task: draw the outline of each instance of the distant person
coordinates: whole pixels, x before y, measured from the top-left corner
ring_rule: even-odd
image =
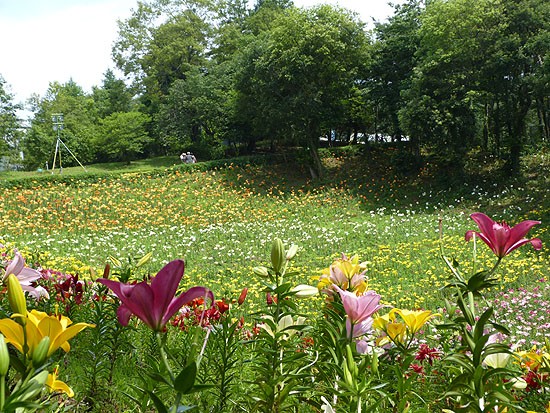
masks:
[[[180,159],[183,160],[181,161],[187,164],[192,163],[196,163],[196,157],[190,152],[185,152],[180,155]]]

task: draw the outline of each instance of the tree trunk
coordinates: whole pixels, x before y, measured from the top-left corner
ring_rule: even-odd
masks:
[[[523,148],[523,141],[525,129],[525,120],[531,104],[531,101],[528,89],[526,85],[521,85],[517,98],[515,110],[510,120],[509,127],[511,136],[510,155],[508,169],[511,174],[515,175],[519,173],[520,169],[520,159]]]
[[[489,121],[490,117],[489,108],[489,104],[485,103],[484,119],[483,128],[483,136],[482,147],[485,152],[489,151],[488,150],[489,134]]]
[[[537,100],[537,112],[539,120],[539,125],[541,137],[541,141],[550,142],[550,125],[549,123],[550,117],[545,105],[544,97],[539,97]]]
[[[323,174],[323,168],[321,160],[319,155],[318,148],[318,144],[316,141],[318,138],[310,136],[308,139],[308,146],[311,162],[308,166],[309,166],[310,172],[312,179],[322,178]]]

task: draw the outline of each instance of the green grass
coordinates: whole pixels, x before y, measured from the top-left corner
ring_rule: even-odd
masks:
[[[25,251],[44,267],[88,276],[90,267],[99,273],[110,256],[126,261],[135,260],[149,252],[154,255],[147,270],[153,273],[170,259],[185,258],[188,284],[206,284],[219,295],[231,295],[248,286],[259,300],[261,284],[249,285],[251,268],[265,262],[271,240],[276,237],[300,247],[296,261],[299,283],[309,283],[341,253],[357,254],[367,262],[371,287],[379,290],[388,304],[413,307],[434,307],[441,304],[438,288],[445,284],[447,275],[439,256],[439,218],[443,224],[446,254],[464,262],[471,258],[471,246],[463,242],[464,232],[476,226],[467,216],[478,209],[512,224],[524,219],[539,219],[548,215],[544,190],[535,186],[543,171],[521,186],[488,181],[449,188],[438,184],[437,170],[426,168],[416,177],[403,177],[392,172],[391,151],[374,150],[366,153],[334,149],[323,153],[327,174],[322,181],[310,181],[304,171],[281,164],[269,165],[231,163],[227,166],[189,168],[170,157],[132,163],[130,167],[114,164],[90,166],[88,176],[76,168],[63,169],[68,180],[58,181],[56,176],[35,180],[22,173],[10,173],[19,186],[5,188],[0,209],[0,241]],[[534,254],[526,248],[515,253],[511,269],[502,275],[514,288],[547,276],[547,254]],[[479,259],[491,265],[489,250],[480,246]],[[545,237],[547,227],[544,223],[533,231],[534,235]]]
[[[181,163],[178,157],[174,156],[165,156],[153,158],[133,161],[129,164],[119,162],[96,164],[85,166],[85,170],[80,166],[64,167],[61,172],[58,166],[55,170],[15,171],[4,171],[0,172],[0,179],[8,181],[15,180],[28,179],[52,175],[81,176],[94,173],[117,172],[146,172],[157,169],[165,169]]]

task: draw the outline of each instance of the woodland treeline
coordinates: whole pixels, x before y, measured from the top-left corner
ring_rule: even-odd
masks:
[[[517,171],[522,153],[548,145],[550,134],[550,3],[546,0],[411,0],[396,7],[388,21],[368,26],[350,11],[325,5],[305,9],[295,7],[291,0],[259,0],[251,7],[246,0],[155,0],[138,2],[128,19],[119,21],[118,37],[111,50],[116,71],[106,70],[102,84],[87,93],[71,79],[65,83],[52,82],[45,96],[33,95],[25,105],[33,114],[28,128],[22,128],[15,111],[22,105],[14,101],[7,83],[0,75],[0,154],[16,156],[23,150],[26,168],[41,167],[52,160],[55,137],[51,118],[53,113],[64,113],[63,140],[83,163],[131,160],[161,155],[175,155],[191,149],[201,160],[253,152],[258,149],[302,148],[300,159],[309,163],[314,174],[321,172],[318,151],[321,137],[337,137],[340,142],[356,142],[368,136],[385,136],[404,143],[398,147],[409,157],[431,152],[460,167],[468,151],[485,151],[504,161],[511,172]]]

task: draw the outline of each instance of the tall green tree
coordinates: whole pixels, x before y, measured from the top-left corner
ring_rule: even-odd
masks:
[[[191,148],[195,154],[203,159],[218,157],[222,154],[222,142],[229,139],[230,122],[233,118],[232,106],[233,75],[230,64],[213,65],[208,71],[197,71],[189,76],[184,80],[177,80],[172,86],[158,113],[157,123],[160,130],[161,141],[171,153],[187,148]]]
[[[64,116],[63,130],[60,131],[60,137],[76,158],[83,164],[91,162],[95,159],[94,147],[93,143],[98,135],[98,117],[94,101],[91,96],[85,94],[82,88],[71,79],[63,85],[57,82],[51,83],[44,98],[35,97],[32,105],[34,112],[34,116],[31,122],[31,126],[26,136],[24,145],[26,157],[25,162],[28,167],[44,166],[46,162],[51,166],[54,158],[57,136],[57,132],[53,129],[52,115],[61,112]],[[62,162],[68,166],[79,165],[76,160],[62,148]]]
[[[14,102],[14,95],[10,92],[9,87],[3,77],[0,74],[0,156],[5,156],[16,157],[20,148],[20,141],[22,137],[21,124],[17,116],[18,110],[22,109],[22,105]]]
[[[527,142],[527,121],[530,110],[538,108],[541,114],[548,109],[548,94],[550,77],[548,73],[548,61],[550,46],[550,6],[546,0],[519,0],[507,1],[501,0],[501,7],[505,22],[505,28],[495,43],[498,47],[497,62],[497,70],[504,75],[497,84],[501,86],[504,92],[500,100],[506,114],[504,122],[509,154],[508,163],[509,171],[516,174],[519,170],[521,155]]]
[[[423,1],[417,0],[411,0],[406,3],[396,6],[394,15],[389,18],[387,22],[376,24],[373,32],[375,40],[372,49],[366,76],[366,85],[372,108],[373,120],[373,133],[377,134],[381,133],[391,136],[398,141],[404,134],[398,115],[400,110],[406,105],[402,92],[409,88],[415,66],[415,56],[420,42],[419,38],[420,18],[423,12]],[[413,142],[415,150],[420,151],[417,141]]]
[[[147,131],[147,123],[150,122],[150,117],[143,113],[132,111],[134,112],[115,112],[100,121],[100,133],[95,141],[99,160],[104,161],[120,161],[128,163],[139,158],[142,154],[145,147],[151,140]]]
[[[255,132],[266,137],[275,137],[280,141],[292,141],[310,149],[312,173],[317,176],[321,174],[322,169],[317,150],[323,128],[331,128],[330,119],[339,118],[344,110],[343,102],[349,95],[359,77],[358,69],[366,48],[367,38],[362,24],[348,12],[327,5],[305,10],[290,7],[273,22],[273,27],[250,46],[243,62],[243,68],[238,84],[240,98],[244,100],[241,104],[252,119]]]
[[[459,164],[469,149],[477,145],[494,151],[508,161],[509,172],[519,171],[519,159],[527,140],[527,120],[536,102],[540,125],[544,125],[547,101],[539,93],[545,90],[545,76],[544,62],[548,52],[548,31],[550,16],[547,2],[536,0],[445,0],[431,0],[422,15],[415,69],[411,84],[403,93],[408,104],[400,111],[401,124],[410,136],[418,139],[421,144],[438,150]]]
[[[126,76],[131,78],[133,87],[143,106],[142,111],[146,113],[154,120],[157,114],[163,101],[168,95],[173,84],[179,80],[184,80],[199,68],[204,68],[207,63],[207,53],[212,37],[213,1],[203,0],[155,0],[139,2],[137,8],[129,19],[119,22],[119,34],[113,48],[113,57],[116,65]],[[149,154],[154,155],[166,147],[156,133],[161,129],[153,123],[149,132],[156,142],[149,146]]]
[[[105,73],[101,87],[92,87],[92,97],[95,103],[97,113],[100,118],[104,118],[116,112],[127,112],[131,110],[134,103],[132,93],[130,89],[122,79],[117,79],[112,69],[108,69]]]
[[[477,131],[473,92],[476,88],[476,74],[478,63],[481,57],[482,44],[478,40],[486,36],[486,27],[498,22],[498,11],[493,8],[493,0],[474,1],[470,0],[462,0],[442,1],[436,0],[429,3],[422,17],[419,32],[420,44],[417,53],[417,62],[415,71],[410,87],[404,94],[408,104],[401,112],[401,118],[409,135],[425,146],[437,151],[459,167],[466,151],[473,145]]]
[[[132,10],[132,15],[127,19],[118,21],[118,36],[112,47],[112,56],[115,64],[132,82],[133,87],[140,93],[144,92],[143,80],[147,75],[149,65],[146,60],[151,61],[151,57],[146,57],[151,51],[155,35],[161,25],[168,23],[169,27],[164,32],[170,31],[174,32],[178,31],[178,20],[184,12],[198,17],[205,21],[211,12],[212,4],[210,0],[146,0],[137,2],[137,7]],[[157,49],[164,45],[158,44]],[[168,43],[165,47],[169,47]]]

